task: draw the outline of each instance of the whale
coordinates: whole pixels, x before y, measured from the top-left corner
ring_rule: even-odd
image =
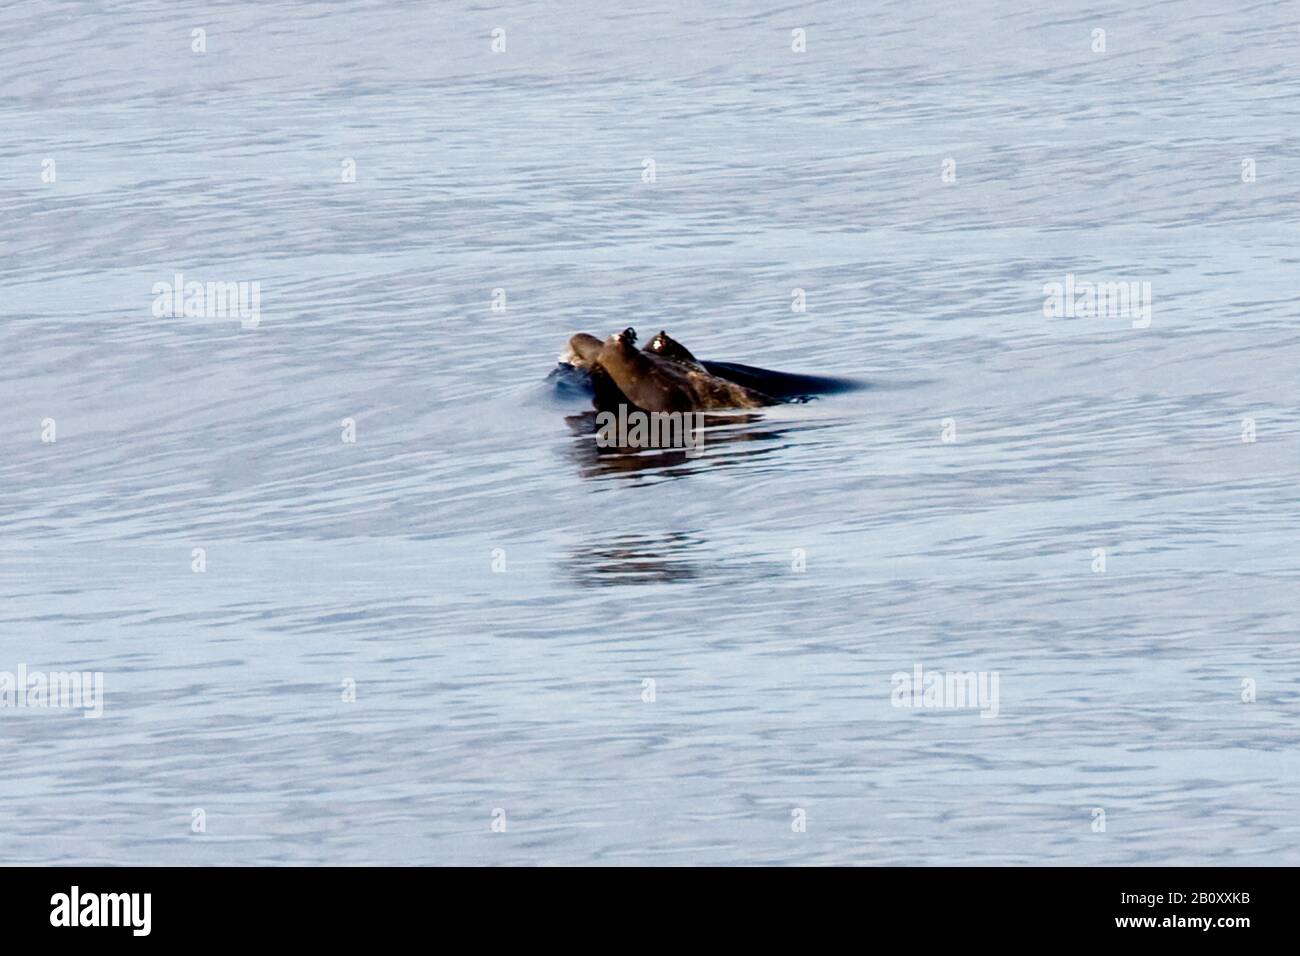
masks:
[[[647,411],[674,411],[758,408],[780,403],[808,401],[814,397],[860,387],[848,379],[779,371],[735,362],[697,359],[691,351],[661,330],[638,351],[636,329],[628,328],[603,340],[588,333],[574,333],[550,378],[560,391],[590,395],[597,410],[614,410],[621,404]]]

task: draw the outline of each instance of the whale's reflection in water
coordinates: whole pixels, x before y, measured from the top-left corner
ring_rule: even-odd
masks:
[[[675,447],[643,448],[604,446],[597,442],[596,411],[589,411],[582,414],[567,416],[565,421],[577,439],[570,446],[581,477],[588,478],[651,475],[666,477],[680,477],[708,467],[732,463],[743,457],[772,454],[786,446],[780,439],[791,426],[766,421],[760,412],[702,413],[704,427],[695,429],[689,444],[683,443]]]
[[[689,532],[657,532],[653,533],[626,533],[584,543],[573,548],[562,561],[573,582],[583,587],[598,587],[633,584],[649,584],[691,581],[700,576],[704,559],[702,539]]]

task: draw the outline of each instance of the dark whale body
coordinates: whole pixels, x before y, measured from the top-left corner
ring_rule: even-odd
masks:
[[[639,352],[632,348],[637,333],[630,328],[604,342],[582,332],[571,338],[568,352],[550,378],[560,390],[590,393],[597,409],[614,409],[621,403],[636,408],[642,407],[626,395],[627,390],[639,391],[642,399],[661,406],[644,410],[684,410],[688,408],[751,408],[783,402],[805,401],[814,396],[859,388],[858,383],[830,377],[782,372],[733,362],[697,360],[691,352],[661,331]],[[622,389],[601,360],[602,350],[608,348],[607,365],[619,365],[618,374],[630,388]]]
[[[762,392],[782,401],[791,401],[812,396],[849,390],[858,386],[849,381],[827,377],[782,372],[731,362],[701,361],[702,365],[712,374]]]

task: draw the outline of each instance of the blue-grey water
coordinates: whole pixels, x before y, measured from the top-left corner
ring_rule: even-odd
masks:
[[[1300,493],[1300,8],[1294,4],[929,2],[768,4],[178,3],[7,3],[0,20],[0,670],[103,672],[103,715],[14,704],[0,711],[2,862],[120,864],[412,863],[1300,864]],[[572,421],[586,406],[545,381],[571,332],[607,333],[666,329],[703,357],[854,378],[868,387],[715,425],[701,457],[602,455]],[[917,668],[997,675],[997,717],[970,708],[894,707],[892,675]],[[1150,283],[1151,318],[1044,315],[1044,286],[1067,278]],[[155,315],[155,284],[186,280],[260,283],[258,321]]]

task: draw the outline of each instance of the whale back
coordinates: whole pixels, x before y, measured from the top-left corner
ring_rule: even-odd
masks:
[[[775,371],[738,363],[706,361],[700,363],[709,374],[731,381],[779,400],[789,400],[801,397],[847,391],[860,387],[857,383],[842,379],[821,376]]]

